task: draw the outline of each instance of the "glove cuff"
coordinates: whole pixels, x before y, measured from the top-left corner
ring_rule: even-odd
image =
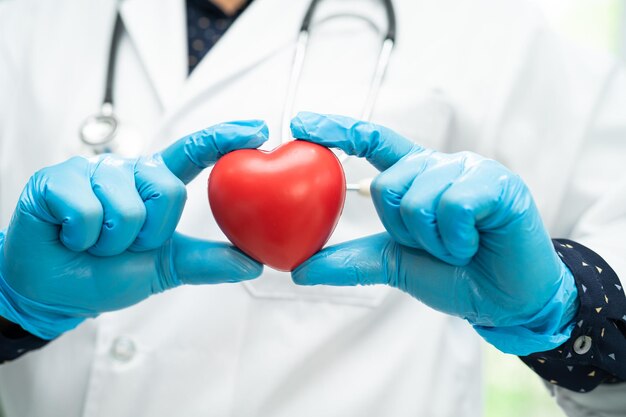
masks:
[[[547,351],[555,348],[566,342],[570,338],[574,325],[574,319],[578,311],[580,304],[574,276],[567,266],[561,260],[562,270],[560,284],[550,301],[536,314],[530,318],[525,324],[501,327],[493,327],[474,325],[475,330],[488,342],[504,353],[514,354],[520,356],[525,356],[537,352]]]
[[[55,312],[49,307],[43,304],[27,299],[11,289],[5,281],[1,274],[0,276],[0,316],[4,317],[9,320],[19,325],[28,332],[44,340],[50,340],[56,338],[61,334],[78,326],[86,318],[80,317],[72,317]]]
[[[68,316],[57,311],[52,307],[29,299],[19,294],[13,290],[5,280],[2,272],[4,269],[4,249],[5,232],[0,230],[0,315],[6,319],[21,326],[26,331],[44,340],[50,340],[56,338],[61,334],[78,326],[85,318],[83,317]]]

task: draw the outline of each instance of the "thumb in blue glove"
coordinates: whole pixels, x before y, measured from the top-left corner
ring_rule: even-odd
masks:
[[[184,284],[207,284],[245,280],[259,276],[263,267],[229,244],[197,240],[174,233],[186,201],[185,184],[227,152],[241,148],[256,148],[268,138],[267,126],[259,120],[221,124],[187,136],[153,157],[130,160],[107,154],[90,159],[77,157],[38,172],[31,178],[23,192],[6,233],[0,232],[0,315],[43,339],[51,339],[73,328],[86,318],[132,305],[156,293]]]
[[[327,248],[311,258],[293,272],[293,280],[299,284],[359,285],[386,284],[403,290],[437,310],[467,319],[484,338],[504,352],[524,355],[557,347],[569,338],[579,303],[573,276],[557,255],[529,191],[520,178],[495,161],[467,152],[448,154],[422,148],[386,128],[339,116],[327,116],[302,112],[291,122],[294,137],[341,149],[349,154],[364,157],[382,172],[372,183],[372,197],[379,216],[388,233],[369,237]]]

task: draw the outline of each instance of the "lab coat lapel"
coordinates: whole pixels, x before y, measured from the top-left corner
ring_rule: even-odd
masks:
[[[199,96],[209,93],[210,89],[218,87],[227,81],[243,74],[275,52],[286,46],[295,42],[301,21],[309,2],[308,0],[255,0],[240,17],[239,17],[199,64],[189,78],[184,88],[180,100],[172,109],[171,118],[196,101]]]
[[[184,0],[161,0],[157,2],[150,0],[124,0],[120,6],[120,11],[127,33],[143,64],[147,75],[154,87],[163,107],[167,109],[179,94],[187,76],[186,27]]]

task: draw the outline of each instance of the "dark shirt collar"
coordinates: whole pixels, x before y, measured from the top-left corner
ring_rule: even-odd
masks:
[[[234,16],[229,16],[222,11],[219,7],[209,0],[188,0],[205,13],[206,13],[213,17],[226,18],[236,17],[243,12],[252,0],[249,0],[243,3],[241,7]]]

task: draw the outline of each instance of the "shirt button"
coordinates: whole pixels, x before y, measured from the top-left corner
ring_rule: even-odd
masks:
[[[111,347],[110,353],[113,358],[118,361],[123,362],[128,362],[133,358],[136,353],[136,348],[135,344],[131,338],[125,337],[117,337],[114,341]]]
[[[587,336],[579,336],[575,341],[573,347],[575,353],[581,355],[583,355],[590,351],[592,345],[592,341],[591,337]]]

